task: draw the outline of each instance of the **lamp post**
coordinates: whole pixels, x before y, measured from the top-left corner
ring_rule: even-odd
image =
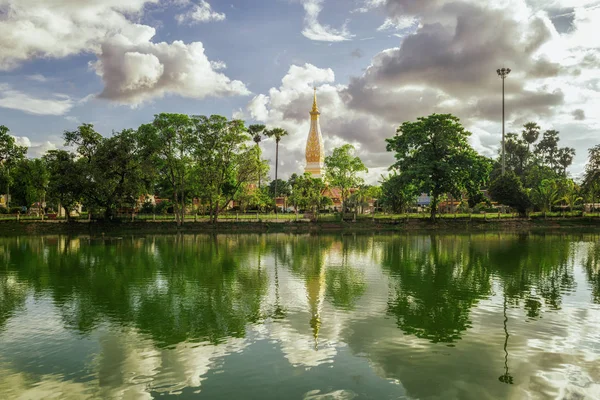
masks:
[[[506,78],[511,71],[511,68],[502,68],[497,70],[497,73],[502,80],[502,174],[504,177],[505,171],[505,84],[504,82]]]

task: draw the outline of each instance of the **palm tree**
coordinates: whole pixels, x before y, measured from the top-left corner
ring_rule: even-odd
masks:
[[[256,143],[257,148],[260,148],[259,144],[262,140],[262,136],[265,132],[266,126],[258,124],[248,126],[248,131],[252,137],[254,142]],[[261,152],[257,151],[257,164],[259,167],[258,182],[258,186],[260,190],[261,184],[261,179],[262,171],[260,171],[260,153]]]
[[[537,123],[533,122],[529,122],[524,125],[524,130],[522,131],[522,135],[523,139],[527,142],[528,153],[530,153],[530,146],[538,140],[540,133],[540,127]]]
[[[275,177],[275,184],[274,193],[275,201],[277,201],[277,192],[278,186],[277,188],[278,170],[278,149],[279,143],[282,137],[287,136],[289,133],[285,129],[279,128],[275,128],[264,133],[268,138],[274,137],[276,142],[276,154]],[[276,204],[275,210],[277,215],[277,202]]]
[[[580,190],[579,186],[575,184],[572,180],[565,181],[564,190],[565,194],[563,199],[568,207],[569,207],[571,214],[574,206],[578,203],[584,199],[580,195]]]
[[[551,210],[552,206],[561,200],[558,185],[555,180],[544,179],[537,188],[533,190],[532,197],[533,202],[543,213],[546,217],[546,212]]]
[[[558,163],[563,169],[563,174],[566,178],[567,174],[567,168],[572,164],[575,154],[575,149],[573,148],[566,147],[559,149],[559,150],[557,154]]]

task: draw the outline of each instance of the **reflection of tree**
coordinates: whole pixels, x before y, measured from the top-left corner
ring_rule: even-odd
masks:
[[[511,303],[518,306],[522,302],[530,318],[538,317],[543,309],[543,305],[555,310],[561,307],[563,293],[573,290],[575,285],[572,269],[573,256],[571,252],[572,239],[563,236],[509,235],[487,235],[473,240],[473,248],[491,269],[492,273],[498,277],[502,284],[504,293]]]
[[[479,299],[491,293],[489,272],[472,257],[467,241],[463,238],[433,237],[416,237],[406,240],[394,240],[385,248],[383,265],[390,273],[395,282],[392,295],[388,303],[388,314],[395,316],[398,325],[405,333],[428,339],[434,342],[453,342],[461,338],[461,334],[470,326],[469,312]]]
[[[600,304],[600,243],[596,240],[592,245],[591,242],[588,246],[587,253],[584,259],[584,266],[587,278],[590,283],[592,292],[592,301],[597,304]]]
[[[261,319],[260,302],[266,292],[267,276],[248,261],[248,249],[254,250],[255,246],[250,237],[212,238],[205,236],[168,236],[117,240],[91,240],[60,238],[45,241],[44,252],[32,251],[31,241],[25,241],[21,246],[9,245],[11,258],[9,266],[20,265],[12,273],[38,292],[50,293],[59,309],[67,325],[83,333],[90,332],[99,322],[108,320],[124,326],[133,326],[149,334],[160,343],[170,345],[191,338],[216,343],[228,336],[244,336],[246,324]]]

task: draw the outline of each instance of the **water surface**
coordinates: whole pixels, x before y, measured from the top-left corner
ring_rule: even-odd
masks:
[[[600,399],[600,244],[598,235],[542,236],[493,233],[472,235],[374,235],[370,236],[250,235],[195,235],[106,238],[54,236],[22,238],[0,238],[0,398],[135,399],[163,397],[229,399]]]

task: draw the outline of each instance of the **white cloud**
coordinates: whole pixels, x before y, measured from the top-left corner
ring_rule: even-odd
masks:
[[[242,82],[230,79],[216,70],[226,67],[223,63],[214,64],[209,61],[204,52],[203,43],[197,42],[188,44],[178,41],[171,43],[153,43],[149,41],[134,42],[121,35],[117,35],[104,43],[98,61],[93,64],[95,71],[104,80],[105,88],[99,97],[116,101],[120,103],[136,105],[142,102],[171,93],[192,98],[203,98],[210,95],[215,96],[246,95],[251,94]]]
[[[35,75],[30,75],[26,76],[26,79],[33,81],[39,82],[43,83],[48,81],[48,78],[41,74],[33,74]]]
[[[224,13],[220,13],[213,10],[210,4],[204,0],[200,0],[199,4],[193,6],[191,10],[184,14],[180,14],[176,16],[176,20],[180,23],[186,23],[184,22],[195,23],[199,23],[215,21],[221,21],[225,20],[226,16]]]
[[[64,95],[56,94],[49,98],[42,98],[36,97],[12,88],[10,85],[0,84],[0,107],[18,110],[31,114],[40,115],[62,115],[66,113],[73,107],[74,103],[70,97]]]
[[[330,26],[319,23],[318,18],[323,8],[322,4],[324,0],[303,0],[303,6],[305,10],[304,28],[302,34],[308,39],[316,41],[337,42],[350,40],[355,36],[348,31],[346,24],[343,25],[341,29],[337,29]]]
[[[402,30],[410,28],[416,25],[418,20],[413,17],[403,16],[397,17],[391,17],[387,18],[381,26],[376,30],[381,31],[393,29],[398,30]]]
[[[148,5],[156,4],[160,0],[56,0],[41,2],[37,0],[0,0],[0,10],[5,16],[0,27],[0,71],[15,68],[23,62],[37,57],[60,58],[81,53],[96,53],[98,61],[91,63],[97,74],[102,77],[106,85],[100,96],[123,103],[134,104],[167,94],[176,94],[187,97],[200,98],[213,94],[217,96],[244,95],[249,93],[244,84],[216,71],[225,67],[223,63],[209,61],[204,52],[204,45],[200,42],[185,44],[179,40],[172,43],[154,43],[152,39],[156,32],[153,27],[135,22],[136,16],[141,16]],[[59,102],[54,101],[48,111],[43,112],[43,103],[28,101],[27,112],[61,115],[68,111],[71,104],[66,98]],[[191,12],[191,19],[206,18],[202,10],[210,9],[210,5],[203,1]],[[23,109],[24,98],[5,99],[4,106]],[[210,18],[219,19],[222,15],[211,11]],[[41,81],[41,74],[32,79]]]

